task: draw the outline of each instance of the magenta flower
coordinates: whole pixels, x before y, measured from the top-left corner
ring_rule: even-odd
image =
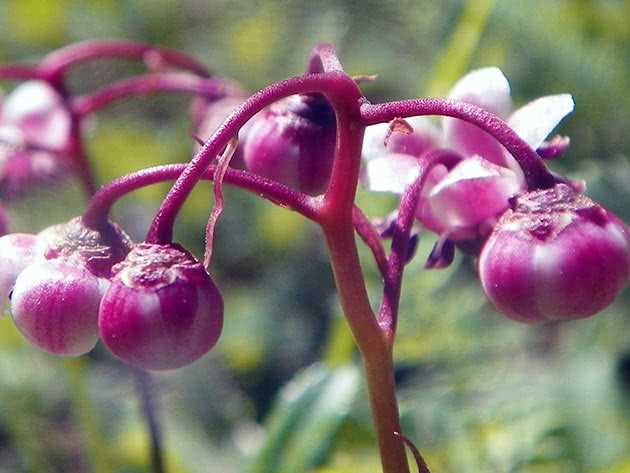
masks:
[[[388,125],[378,125],[367,128],[363,156],[366,161],[363,176],[364,183],[370,190],[400,193],[418,177],[417,161],[426,156],[429,151],[444,150],[459,157],[459,162],[448,168],[440,164],[432,170],[421,196],[416,217],[428,229],[445,238],[458,242],[466,242],[487,236],[496,220],[508,206],[508,198],[525,189],[523,173],[513,157],[489,134],[473,125],[453,118],[443,118],[440,130],[431,121],[423,116],[407,120],[414,130],[409,134],[393,133],[386,144]],[[464,101],[481,107],[501,117],[534,149],[541,147],[546,137],[573,108],[573,100],[569,94],[546,96],[533,101],[513,112],[509,84],[498,68],[485,68],[471,72],[458,81],[451,91],[449,98]]]
[[[588,317],[600,311],[611,303],[627,282],[630,269],[630,232],[620,219],[585,196],[577,193],[567,185],[559,184],[552,188],[525,193],[514,198],[511,209],[504,213],[482,250],[479,262],[479,274],[486,294],[500,312],[515,320],[531,323],[549,320],[564,320]]]
[[[244,157],[246,168],[253,173],[264,176],[311,195],[323,194],[329,181],[333,163],[336,138],[336,122],[334,110],[325,98],[318,94],[304,94],[291,96],[274,104],[253,119],[244,148]]]
[[[30,343],[49,353],[67,356],[78,356],[92,349],[98,338],[98,310],[103,293],[108,287],[113,265],[123,260],[131,247],[131,240],[118,226],[110,222],[104,225],[98,230],[86,227],[81,218],[75,218],[66,223],[49,227],[37,235],[25,234],[10,234],[0,238],[0,303],[4,304],[10,299],[12,317],[16,326]]]
[[[88,352],[94,347],[98,339],[98,309],[104,289],[108,286],[107,280],[97,278],[72,260],[59,258],[57,259],[37,262],[25,268],[18,276],[11,297],[11,315],[16,326],[20,331],[32,344],[49,353],[66,356],[78,356]]]
[[[134,247],[125,260],[114,267],[115,274],[109,288],[101,301],[98,322],[103,341],[112,352],[127,363],[149,370],[164,370],[175,369],[191,363],[204,355],[215,345],[221,332],[223,321],[223,302],[220,292],[202,265],[187,251],[177,244],[162,245],[143,243]]]
[[[0,196],[13,197],[23,194],[32,185],[44,182],[63,174],[66,166],[61,157],[69,145],[71,118],[63,103],[63,99],[57,92],[44,82],[30,81],[19,86],[0,103]]]

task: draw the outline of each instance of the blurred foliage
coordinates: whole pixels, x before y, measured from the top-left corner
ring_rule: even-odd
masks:
[[[378,79],[363,88],[372,101],[445,93],[460,74],[474,67],[497,65],[508,75],[517,104],[545,94],[572,92],[578,108],[559,131],[572,137],[571,151],[552,167],[588,181],[590,194],[630,222],[630,133],[630,0],[443,1],[417,0],[320,1],[132,0],[0,0],[0,61],[34,61],[56,47],[88,38],[116,37],[151,42],[184,50],[251,90],[304,70],[309,49],[320,40],[334,42],[350,74],[378,74]],[[336,473],[378,471],[379,463],[360,365],[338,306],[321,236],[313,225],[237,190],[228,190],[226,211],[218,229],[214,272],[226,298],[226,327],[214,352],[188,368],[153,376],[153,388],[159,404],[169,472],[299,472]],[[460,257],[448,271],[425,272],[421,265],[433,242],[425,237],[405,280],[395,357],[404,431],[421,448],[434,472],[630,473],[630,294],[627,290],[607,312],[584,322],[536,327],[521,326],[496,314],[482,296],[471,261]],[[148,442],[129,370],[101,348],[77,361],[58,360],[24,344],[7,317],[0,322],[0,472],[148,472]],[[154,96],[114,105],[88,125],[88,148],[102,182],[143,166],[191,159],[187,97]],[[10,207],[15,231],[35,231],[79,213],[84,203],[77,185],[42,192]],[[167,186],[158,184],[124,199],[116,208],[116,217],[135,239],[141,239]],[[177,229],[177,238],[200,255],[203,244],[203,230],[211,202],[210,185],[202,184],[187,204]],[[123,61],[104,61],[74,70],[72,85],[76,91],[86,91],[139,69]],[[358,201],[370,216],[382,216],[395,207],[395,198],[360,192]],[[367,251],[361,250],[373,302],[378,302],[381,282]]]

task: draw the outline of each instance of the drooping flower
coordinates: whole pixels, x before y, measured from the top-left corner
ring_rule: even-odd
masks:
[[[323,95],[317,94],[292,95],[274,104],[253,119],[244,150],[245,167],[251,172],[270,178],[306,193],[313,195],[321,194],[325,189],[331,176],[336,138],[336,122],[334,110]]]
[[[439,164],[431,171],[421,195],[417,217],[424,227],[447,239],[464,244],[477,241],[487,236],[496,220],[508,206],[508,198],[525,189],[523,174],[515,159],[491,135],[472,124],[453,118],[443,117],[440,130],[426,117],[414,117],[407,120],[414,130],[405,136],[395,133],[386,141],[390,125],[382,124],[367,128],[363,156],[365,160],[363,181],[370,190],[400,193],[418,177],[418,161],[431,152],[443,151],[459,157],[459,161],[449,168]],[[533,101],[513,112],[509,84],[498,68],[485,68],[471,72],[458,81],[448,97],[474,104],[502,118],[534,149],[544,146],[544,139],[562,119],[573,110],[573,99],[567,94],[546,96]],[[560,154],[567,146],[566,140],[553,146],[550,155]]]
[[[88,352],[94,347],[98,339],[98,310],[104,289],[107,285],[106,280],[97,278],[72,260],[61,258],[39,261],[26,267],[17,277],[11,298],[11,315],[16,326],[25,337],[38,348],[53,354],[65,356],[78,356]]]
[[[143,243],[135,246],[124,261],[114,267],[115,276],[100,305],[99,326],[102,339],[108,348],[117,356],[127,363],[149,370],[164,370],[175,369],[191,363],[207,353],[216,343],[221,332],[223,320],[223,303],[221,294],[201,263],[178,244],[162,245]]]
[[[79,216],[66,223],[49,227],[37,235],[25,234],[11,234],[0,238],[0,302],[4,305],[10,293],[11,314],[15,324],[27,340],[39,348],[50,353],[66,356],[78,356],[92,349],[98,339],[98,310],[104,292],[108,287],[113,265],[124,259],[131,247],[131,241],[118,225],[108,222],[99,229],[88,228]]]
[[[46,83],[38,81],[31,81],[20,85],[0,103],[0,195],[6,198],[10,198],[22,195],[35,185],[45,182],[63,175],[67,167],[64,157],[70,142],[71,117],[64,105],[62,97]]]
[[[627,282],[630,271],[630,232],[620,219],[585,196],[576,192],[567,185],[558,184],[552,188],[524,193],[514,198],[510,209],[504,213],[482,249],[479,261],[479,274],[485,292],[498,310],[512,319],[529,323],[551,320],[563,320],[590,317],[611,303]]]

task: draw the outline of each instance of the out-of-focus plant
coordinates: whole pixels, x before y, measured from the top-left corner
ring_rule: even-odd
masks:
[[[10,234],[0,238],[1,293],[8,301],[15,326],[29,342],[47,353],[65,356],[85,355],[100,338],[115,356],[139,370],[173,370],[190,364],[207,354],[218,341],[224,324],[224,299],[207,270],[214,257],[215,228],[224,208],[223,184],[235,186],[296,213],[319,226],[326,242],[342,310],[361,355],[383,472],[408,473],[407,446],[421,472],[429,472],[426,461],[400,422],[393,358],[401,303],[403,273],[418,251],[417,225],[439,237],[427,259],[426,268],[446,268],[453,263],[456,248],[476,259],[483,290],[499,312],[522,322],[557,321],[590,317],[611,304],[627,282],[630,269],[630,232],[617,216],[583,195],[585,184],[550,171],[543,160],[566,154],[570,142],[565,136],[546,137],[573,108],[571,95],[544,96],[512,112],[509,85],[496,67],[472,71],[457,83],[447,98],[415,99],[372,104],[358,85],[370,77],[347,75],[332,45],[320,44],[311,52],[305,74],[271,84],[248,97],[234,82],[211,74],[199,61],[178,51],[125,41],[93,41],[72,45],[49,54],[36,66],[12,65],[0,67],[0,78],[30,81],[4,101],[0,124],[7,196],[23,196],[48,183],[59,168],[75,175],[90,199],[82,215],[37,234]],[[117,101],[155,92],[184,92],[196,97],[193,121],[200,146],[190,163],[153,166],[124,175],[97,189],[84,140],[87,118]],[[314,370],[290,387],[272,422],[269,441],[252,467],[255,471],[299,471],[320,463],[344,419],[337,409],[351,409],[360,380],[354,367]],[[176,180],[162,201],[143,242],[135,243],[109,216],[112,206],[128,193],[156,183]],[[205,254],[202,262],[173,239],[175,220],[194,187],[202,180],[213,180],[214,204],[205,229]],[[148,72],[115,81],[83,95],[73,95],[67,85],[67,73],[77,65],[111,57],[143,61]],[[356,195],[361,178],[369,190],[400,193],[397,209],[373,222],[357,204]],[[373,310],[355,236],[359,237],[372,256],[382,283],[379,310]],[[143,398],[152,441],[154,471],[165,470],[153,401],[146,394]],[[441,131],[421,117],[444,116]],[[136,371],[141,393],[147,394],[147,380],[142,371]],[[290,443],[295,455],[280,460],[280,450]],[[302,418],[308,409],[313,413],[306,423]],[[331,410],[330,397],[340,401]],[[389,252],[382,243],[391,238]]]

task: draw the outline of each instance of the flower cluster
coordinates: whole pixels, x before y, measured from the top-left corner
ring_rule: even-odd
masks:
[[[49,353],[65,356],[79,356],[91,350],[99,338],[121,359],[143,368],[157,370],[177,368],[190,363],[206,353],[215,343],[221,330],[223,310],[221,295],[201,264],[182,248],[176,245],[133,245],[130,239],[116,224],[110,223],[97,230],[87,227],[81,218],[75,218],[67,223],[50,227],[38,234],[10,234],[0,238],[0,265],[3,269],[0,285],[0,296],[4,305],[9,300],[13,321],[22,334],[34,345]]]
[[[448,153],[453,156],[451,167],[439,166],[433,169],[423,189],[417,212],[417,218],[423,227],[446,239],[469,244],[485,238],[491,231],[497,218],[508,208],[508,199],[527,188],[522,170],[514,158],[494,137],[474,125],[449,117],[442,118],[442,126],[438,129],[428,118],[417,117],[407,120],[412,130],[405,133],[390,133],[387,123],[367,128],[363,157],[365,161],[364,182],[369,190],[403,193],[406,187],[418,177],[418,161],[423,159],[432,152]],[[573,100],[569,94],[546,96],[533,101],[512,113],[509,83],[498,68],[484,68],[472,72],[460,79],[449,94],[449,99],[462,101],[476,105],[502,118],[534,149],[540,148],[549,134],[565,116],[573,110]]]
[[[136,43],[97,41],[67,47],[48,56],[37,66],[0,66],[0,78],[27,80],[0,104],[0,198],[15,198],[70,169],[80,179],[90,201],[82,216],[33,234],[10,234],[0,237],[0,303],[9,305],[13,322],[28,341],[44,351],[65,357],[88,353],[100,339],[122,361],[150,371],[176,369],[200,359],[217,343],[223,326],[223,298],[206,268],[212,263],[214,229],[223,209],[223,183],[232,184],[314,221],[324,233],[343,311],[366,363],[367,381],[385,471],[407,471],[396,400],[392,359],[405,265],[411,260],[418,238],[415,223],[439,237],[425,267],[444,268],[452,262],[456,247],[477,258],[480,282],[491,303],[508,318],[527,323],[588,317],[606,308],[626,285],[630,272],[630,231],[620,219],[584,195],[585,185],[552,173],[543,161],[567,152],[568,137],[547,137],[575,105],[568,94],[544,96],[514,111],[507,80],[498,68],[478,69],[461,78],[446,99],[414,99],[373,105],[361,92],[358,79],[348,76],[331,45],[317,45],[309,58],[306,74],[272,84],[249,96],[230,80],[212,76],[202,64],[179,52]],[[156,166],[123,176],[95,190],[81,125],[88,116],[115,101],[152,92],[185,92],[193,95],[193,127],[198,146],[190,163]],[[128,192],[166,180],[176,180],[151,222],[144,242],[135,243],[108,217],[111,206]],[[206,251],[203,263],[172,239],[177,215],[194,186],[202,179],[214,181],[214,205],[206,227]],[[111,83],[83,96],[72,96],[64,77],[73,64],[106,57],[142,60],[149,72]],[[378,225],[368,219],[354,201],[359,180],[371,190],[402,194],[398,209]],[[370,248],[382,277],[383,291],[379,311],[372,310],[357,250],[355,234]],[[429,472],[418,450],[413,450],[420,471]],[[6,219],[0,207],[0,233],[5,233]],[[439,127],[427,118],[428,114],[443,117]],[[388,253],[383,246],[383,238],[393,239]]]
[[[215,208],[209,222],[206,260],[210,260],[213,229],[223,206],[221,188],[224,179],[316,221],[333,241],[339,233],[336,218],[353,214],[352,225],[374,253],[386,285],[383,308],[377,316],[383,327],[395,327],[398,304],[387,297],[399,297],[401,268],[410,259],[417,237],[410,228],[413,220],[439,237],[426,265],[429,269],[449,266],[456,246],[478,258],[481,283],[491,302],[508,317],[526,322],[587,317],[608,306],[625,285],[630,271],[630,234],[619,219],[583,195],[584,185],[550,173],[540,159],[562,155],[570,145],[567,137],[546,138],[575,105],[569,94],[544,96],[514,111],[508,81],[497,67],[471,71],[454,85],[448,98],[370,105],[353,79],[345,75],[332,49],[324,45],[315,49],[306,76],[277,83],[250,97],[235,83],[210,76],[200,64],[171,52],[158,52],[188,73],[153,73],[117,84],[76,101],[64,96],[57,80],[27,82],[17,87],[0,108],[0,195],[9,199],[62,172],[70,149],[81,136],[77,123],[90,112],[126,96],[160,90],[193,92],[194,135],[204,140],[187,169],[161,168],[124,177],[95,194],[84,216],[35,234],[10,234],[0,239],[0,298],[9,299],[14,322],[27,339],[44,350],[59,355],[77,355],[89,351],[99,338],[121,359],[147,369],[173,369],[187,364],[204,355],[217,341],[224,320],[221,295],[205,268],[190,252],[171,241],[173,221],[187,194],[202,177],[215,180]],[[107,208],[127,191],[175,176],[179,179],[161,206],[144,243],[134,244],[107,216]],[[384,230],[372,225],[357,209],[349,213],[359,177],[369,190],[404,194],[400,208]],[[146,46],[107,45],[108,54],[119,46],[121,55],[144,57]],[[391,255],[386,257],[378,234],[394,238]],[[440,127],[423,115],[442,115]]]

